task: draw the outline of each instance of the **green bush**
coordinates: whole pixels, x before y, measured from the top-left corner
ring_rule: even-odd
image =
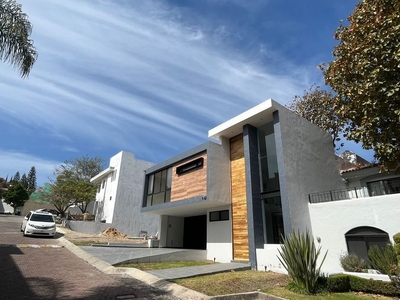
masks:
[[[339,292],[337,293],[343,292],[347,292],[351,290],[350,286],[349,277],[350,276],[343,274],[339,274],[341,275],[337,275],[330,277],[327,278],[327,288],[329,292]]]
[[[393,239],[396,244],[400,244],[400,232],[396,234],[393,236]]]
[[[388,243],[388,244],[383,250],[376,245],[374,245],[369,249],[368,254],[369,260],[372,267],[373,268],[379,271],[383,274],[391,275],[393,270],[398,264],[397,257],[392,243]]]
[[[391,282],[361,278],[354,276],[349,275],[348,277],[350,285],[350,289],[353,291],[378,294],[390,296],[394,296],[399,295],[399,291],[396,289],[395,285]]]
[[[361,272],[362,270],[367,268],[367,266],[365,260],[361,259],[355,254],[343,254],[345,255],[341,255],[340,260],[341,265],[344,270],[348,272]]]
[[[393,237],[393,239],[395,243],[394,247],[397,257],[398,261],[400,261],[400,232],[396,234]]]
[[[319,267],[317,267],[317,261],[321,251],[321,248],[316,249],[315,244],[313,239],[307,229],[306,233],[294,232],[283,238],[283,244],[279,252],[280,256],[277,257],[292,278],[295,285],[306,293],[313,294],[316,292],[317,282],[320,274],[320,270],[328,252],[326,252]]]

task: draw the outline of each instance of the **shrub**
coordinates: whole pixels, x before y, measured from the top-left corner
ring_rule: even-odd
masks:
[[[355,254],[342,254],[340,258],[340,262],[343,269],[348,272],[361,272],[362,270],[367,268],[367,266],[365,260],[361,259]]]
[[[371,266],[375,269],[379,271],[384,274],[391,275],[393,270],[398,264],[397,257],[393,245],[390,242],[383,250],[376,245],[374,245],[369,249],[368,254]]]
[[[400,261],[400,232],[398,233],[393,236],[393,241],[394,239],[395,244],[394,246],[398,261]]]
[[[396,244],[400,244],[400,232],[396,234],[393,236],[393,239]]]
[[[307,229],[306,233],[294,232],[283,238],[283,244],[280,250],[278,250],[281,257],[277,257],[292,278],[295,285],[306,293],[313,294],[316,292],[317,282],[320,274],[320,270],[328,252],[326,252],[319,267],[317,267],[317,261],[321,251],[321,248],[316,249],[315,244],[313,239]]]
[[[327,278],[327,288],[329,292],[347,292],[351,290],[349,278],[349,276],[344,274],[339,274],[341,275],[337,275],[330,277]]]
[[[361,278],[354,276],[348,276],[351,290],[354,291],[360,292],[380,294],[389,296],[393,296],[398,295],[398,291],[395,286],[392,282],[386,282],[384,281],[376,280]]]

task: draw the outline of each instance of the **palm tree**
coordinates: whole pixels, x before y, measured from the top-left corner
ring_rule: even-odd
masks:
[[[28,16],[22,12],[21,5],[13,0],[0,0],[0,61],[7,62],[19,69],[21,77],[24,78],[28,76],[33,65],[37,58],[37,54],[36,49],[33,45],[33,41],[29,39],[32,30],[32,26],[28,19]]]

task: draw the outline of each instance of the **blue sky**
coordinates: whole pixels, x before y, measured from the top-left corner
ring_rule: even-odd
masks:
[[[103,157],[106,161],[121,150],[133,152],[136,158],[157,163],[207,141],[208,130],[271,97],[284,105],[315,83],[323,85],[323,77],[316,65],[332,60],[332,50],[336,43],[333,34],[341,19],[345,20],[357,2],[352,0],[319,1],[315,0],[258,0],[144,1],[78,0],[49,1],[19,0],[33,25],[33,37],[39,56],[28,79],[21,80],[18,72],[5,63],[0,63],[0,125],[2,129],[0,148],[0,177],[11,176],[17,172],[28,173],[32,165],[36,167],[38,186],[51,179],[54,168],[66,160],[86,155]],[[371,161],[373,154],[349,143],[343,150],[350,149]]]

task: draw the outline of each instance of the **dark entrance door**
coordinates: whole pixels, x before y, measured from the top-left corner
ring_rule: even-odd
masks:
[[[200,216],[188,217],[184,218],[184,227],[183,244],[183,248],[190,249],[206,249],[206,244],[207,236],[206,232],[207,228],[207,215],[202,215]]]

